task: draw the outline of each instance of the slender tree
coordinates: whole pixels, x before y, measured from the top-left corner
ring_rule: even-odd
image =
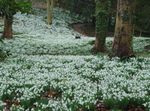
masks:
[[[53,10],[54,4],[54,0],[47,0],[47,22],[49,25],[52,24]]]
[[[0,0],[0,12],[1,14],[4,18],[4,29],[2,37],[4,38],[11,39],[13,36],[12,26],[13,22],[13,15],[17,13],[16,12],[20,11],[24,12],[28,12],[30,8],[30,4],[29,3],[22,0]]]
[[[118,0],[117,3],[117,12],[116,21],[114,39],[112,51],[113,51],[113,55],[115,56],[122,57],[120,58],[125,57],[129,57],[135,55],[133,54],[132,41],[132,37],[133,23],[132,21],[134,8],[133,6],[134,0]]]
[[[109,0],[95,0],[96,4],[96,39],[94,49],[96,52],[104,52],[105,50],[105,44],[107,31],[108,27],[108,23],[109,17],[108,18],[109,12]]]

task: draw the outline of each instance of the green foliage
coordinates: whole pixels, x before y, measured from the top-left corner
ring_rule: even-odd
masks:
[[[140,98],[136,98],[138,99],[128,97],[127,99],[127,97],[125,98],[120,101],[117,100],[112,98],[113,99],[108,99],[104,100],[104,104],[110,109],[114,109],[111,111],[120,111],[116,109],[122,109],[122,110],[126,109],[130,106],[134,106],[138,107],[136,106],[144,107],[141,105],[145,102],[144,99]]]
[[[65,8],[71,11],[72,12],[77,13],[85,17],[85,20],[88,21],[94,16],[95,10],[95,4],[94,0],[59,0],[59,5],[60,3],[61,7]]]
[[[24,109],[28,109],[29,107],[29,109],[33,107],[35,102],[40,98],[31,98],[28,100],[23,100],[21,101],[21,105],[22,105]]]
[[[6,60],[5,59],[7,56],[7,54],[3,51],[2,47],[3,43],[2,39],[0,37],[0,61]]]
[[[27,2],[23,0],[0,0],[0,15],[3,16],[8,17],[12,17],[15,13],[16,15],[16,12],[20,11],[24,13],[29,12],[31,8],[31,3]]]
[[[145,31],[146,32],[150,32],[150,10],[149,12],[150,8],[150,1],[148,0],[137,0],[136,3],[137,1],[136,6],[136,12],[135,10],[136,14],[135,12],[136,18],[136,23],[135,21],[136,26],[140,29],[138,30],[143,30],[143,33]]]
[[[8,85],[8,86],[3,93],[3,94],[0,99],[5,102],[5,101],[9,100],[12,101],[16,96],[16,91],[15,93],[16,90],[12,85]],[[12,90],[10,93],[9,90]]]
[[[110,6],[111,2],[109,0],[104,2],[105,1],[97,0],[96,1],[96,16],[100,13],[102,13],[108,15],[109,13]]]

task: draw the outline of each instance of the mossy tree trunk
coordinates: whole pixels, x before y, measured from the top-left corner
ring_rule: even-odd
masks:
[[[54,4],[54,0],[47,0],[47,22],[49,25],[52,24],[53,10]]]
[[[2,37],[8,39],[12,39],[13,35],[12,27],[13,21],[13,17],[6,17],[5,15],[4,20],[4,29]]]
[[[133,5],[134,0],[118,0],[117,7],[117,11],[116,22],[114,39],[112,51],[113,51],[113,56],[117,56],[122,58],[124,57],[128,57],[133,56],[132,39],[133,25],[132,21],[134,8],[132,7]]]
[[[105,43],[107,34],[108,26],[109,16],[108,18],[109,11],[108,13],[109,9],[108,6],[109,8],[108,1],[106,0],[95,0],[96,2],[96,39],[94,49],[96,52],[104,52],[105,50]]]

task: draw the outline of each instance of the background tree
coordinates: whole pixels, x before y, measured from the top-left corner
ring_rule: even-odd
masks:
[[[107,33],[108,28],[109,14],[109,0],[96,0],[96,39],[94,49],[96,52],[104,52],[105,50],[105,44]]]
[[[47,0],[47,20],[48,24],[52,24],[53,10],[54,4],[54,0]]]
[[[24,13],[27,12],[29,12],[31,5],[30,3],[22,0],[0,0],[0,12],[2,17],[3,15],[4,19],[4,29],[2,37],[4,38],[11,39],[13,36],[12,26],[13,22],[13,15],[17,13],[16,12],[20,11]]]
[[[150,0],[136,0],[136,6],[135,13],[136,11],[135,16],[135,32],[136,36],[137,34],[141,36],[150,36],[150,11],[147,10],[150,10]],[[138,33],[136,32],[140,32],[140,34]]]
[[[117,11],[116,22],[114,39],[113,48],[112,50],[115,57],[116,56],[123,58],[121,57],[126,57],[133,56],[132,39],[133,21],[132,23],[133,16],[134,6],[133,8],[134,0],[118,0],[117,5]]]

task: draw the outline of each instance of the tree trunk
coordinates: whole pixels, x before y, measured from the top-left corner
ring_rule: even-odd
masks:
[[[108,4],[107,0],[97,0],[96,3],[96,38],[95,45],[93,49],[95,50],[93,51],[100,52],[104,52],[105,50],[105,43],[107,34],[108,24],[108,19],[109,21],[108,14],[108,6],[107,2]]]
[[[117,7],[117,12],[116,21],[115,32],[113,46],[112,52],[113,50],[113,56],[116,56],[120,57],[120,58],[133,56],[132,39],[133,26],[132,21],[133,10],[134,10],[132,6],[134,0],[118,0]]]
[[[52,18],[53,14],[54,0],[47,0],[47,22],[49,25],[52,24]]]
[[[2,37],[8,39],[12,39],[13,35],[12,28],[13,21],[13,17],[5,17],[4,20],[4,29]]]

